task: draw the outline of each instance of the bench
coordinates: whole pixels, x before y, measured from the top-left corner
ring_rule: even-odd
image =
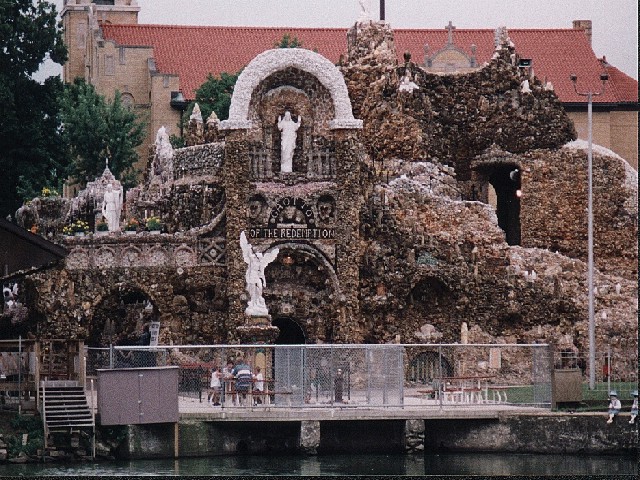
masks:
[[[492,400],[497,403],[507,403],[507,390],[512,387],[506,386],[489,386],[487,390],[492,392]]]

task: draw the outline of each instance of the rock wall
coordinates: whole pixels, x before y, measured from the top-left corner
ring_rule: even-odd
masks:
[[[341,66],[357,118],[364,118],[364,129],[332,127],[331,89],[313,77],[331,64],[304,72],[287,66],[256,83],[255,93],[243,92],[252,126],[239,116],[222,142],[201,144],[207,136],[220,141],[218,128],[189,123],[191,146],[172,153],[172,178],[154,177],[127,195],[127,215],[162,217],[166,233],[157,237],[119,235],[104,241],[93,237],[63,241],[73,250],[65,267],[34,274],[27,279],[32,323],[40,336],[72,335],[98,343],[102,340],[127,341],[150,314],[163,322],[165,339],[179,343],[231,343],[240,341],[236,328],[246,324],[245,265],[239,243],[240,232],[260,226],[283,198],[298,198],[319,218],[322,206],[335,209],[325,226],[335,231],[335,239],[314,242],[297,238],[255,238],[253,242],[260,251],[278,246],[290,254],[291,267],[281,261],[267,268],[265,296],[272,313],[292,319],[303,330],[306,342],[423,342],[427,330],[442,342],[459,342],[461,323],[467,323],[469,343],[565,342],[583,354],[587,349],[585,237],[586,155],[580,143],[563,146],[576,135],[554,93],[518,70],[515,48],[504,38],[492,61],[475,72],[450,75],[428,74],[409,60],[396,66],[392,32],[387,26],[358,24],[350,33],[349,59]],[[602,352],[611,344],[615,365],[624,365],[624,376],[637,379],[637,173],[623,160],[598,148],[594,157],[597,312],[597,349]],[[489,194],[495,170],[519,175],[518,225],[521,241],[509,246]],[[278,138],[273,122],[284,107],[302,115],[306,133],[300,133],[292,175],[278,171]],[[54,238],[64,202],[46,200],[24,209],[23,218],[34,218]],[[321,176],[304,169],[304,162],[322,149],[330,169]],[[114,339],[108,319],[112,310],[118,311],[120,336]],[[408,73],[416,89],[398,90]],[[270,172],[253,168],[267,158],[272,163]],[[151,302],[152,312],[141,312],[143,302]],[[522,372],[515,368],[510,372],[514,379]],[[304,54],[306,67],[313,55]]]
[[[348,48],[356,52],[342,69],[354,107],[354,113],[364,121],[364,142],[374,161],[385,161],[392,158],[417,159],[437,161],[454,165],[459,180],[468,180],[471,174],[469,166],[472,159],[494,144],[507,151],[518,153],[538,148],[556,148],[576,138],[574,126],[552,90],[547,90],[540,80],[526,77],[517,66],[519,58],[513,45],[507,41],[500,45],[491,61],[476,72],[450,75],[440,75],[427,73],[409,59],[401,67],[394,64],[395,55],[378,54],[369,46],[379,44],[380,29],[377,25],[356,25],[349,35],[357,44]],[[409,92],[399,90],[401,78],[408,73],[418,89]],[[525,79],[531,83],[531,92],[524,92],[522,86]],[[392,49],[393,41],[385,41],[385,45]],[[369,51],[369,55],[361,55],[361,51]]]

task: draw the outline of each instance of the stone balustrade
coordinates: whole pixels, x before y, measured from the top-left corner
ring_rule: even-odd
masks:
[[[221,238],[211,238],[203,239],[193,236],[141,232],[133,235],[122,233],[111,233],[103,236],[93,235],[82,237],[67,237],[64,241],[65,247],[70,251],[66,259],[66,268],[71,269],[159,267],[186,267],[200,265],[223,265],[225,254],[225,240]]]

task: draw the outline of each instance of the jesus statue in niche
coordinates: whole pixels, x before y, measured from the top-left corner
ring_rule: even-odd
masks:
[[[281,132],[281,173],[288,173],[292,172],[293,156],[296,144],[297,131],[301,124],[301,116],[298,116],[298,121],[294,122],[291,118],[290,112],[286,111],[283,119],[282,116],[278,116],[278,128]]]

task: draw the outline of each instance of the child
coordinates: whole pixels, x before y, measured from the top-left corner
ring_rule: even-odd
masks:
[[[254,387],[255,403],[260,404],[263,402],[261,397],[264,390],[264,377],[259,366],[256,369],[256,373],[254,376]]]
[[[211,406],[220,406],[220,398],[222,383],[222,372],[220,367],[214,367],[211,376],[209,398],[209,402]]]
[[[610,393],[609,415],[607,422],[609,424],[613,423],[614,418],[620,411],[621,407],[621,403],[617,396],[617,392],[613,390]]]
[[[632,392],[632,396],[634,397],[633,403],[631,409],[631,418],[629,422],[629,424],[633,424],[638,414],[638,391],[636,390]]]

